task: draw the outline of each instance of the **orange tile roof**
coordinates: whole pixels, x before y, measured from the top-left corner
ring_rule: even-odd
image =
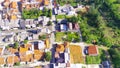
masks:
[[[8,51],[12,53],[13,54],[18,52],[18,49],[15,49],[11,47],[7,49],[9,50]]]
[[[44,0],[44,5],[49,5],[49,0]]]
[[[44,53],[42,51],[38,50],[34,50],[34,59],[39,60],[41,59]]]
[[[25,59],[27,59],[26,55],[27,56],[26,54],[22,55],[21,53],[20,58],[21,63],[22,62],[26,62],[27,60]]]
[[[14,61],[13,56],[9,56],[7,59],[7,64],[14,64]]]
[[[36,1],[41,3],[43,0],[36,0]]]
[[[7,59],[7,64],[13,64],[20,61],[19,57],[17,56],[8,56]]]
[[[21,62],[33,62],[33,54],[27,54],[29,55],[23,54],[20,55]]]
[[[18,56],[14,56],[14,60],[15,64],[16,62],[20,62],[20,58]]]
[[[57,44],[56,51],[57,52],[64,52],[65,49],[63,44],[59,44],[58,46]]]
[[[25,49],[26,48],[28,48],[32,47],[32,44],[24,44]]]
[[[0,55],[1,55],[3,48],[0,48]]]
[[[12,2],[11,4],[11,8],[12,8],[16,9],[17,7],[17,2]]]
[[[20,47],[19,50],[20,53],[26,53],[28,50],[28,48],[26,48]]]
[[[0,65],[5,64],[5,58],[1,57],[0,58]]]
[[[51,40],[47,39],[45,41],[46,48],[50,48],[50,41]]]
[[[15,15],[11,15],[11,17],[9,17],[13,20],[16,20],[17,18],[17,16]]]
[[[26,55],[26,61],[29,62],[33,62],[33,54],[30,54]]]
[[[88,54],[91,54],[89,55],[93,54],[97,54],[97,47],[95,46],[89,46],[88,49]]]

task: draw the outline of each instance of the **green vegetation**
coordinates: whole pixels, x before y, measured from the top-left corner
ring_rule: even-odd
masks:
[[[59,42],[64,41],[75,42],[79,42],[80,41],[80,37],[78,33],[74,32],[56,32],[55,37],[56,35],[56,41]]]
[[[17,62],[13,65],[16,66],[20,66],[20,62]]]
[[[28,43],[28,40],[25,40],[23,41],[25,45],[26,44]]]
[[[77,4],[76,0],[56,0],[58,4],[60,4],[62,6],[66,4],[69,4],[73,6],[77,6]]]
[[[59,19],[64,19],[65,17],[65,15],[56,15],[56,18]]]
[[[7,49],[11,47],[8,45],[4,48],[8,48]]]
[[[103,45],[109,47],[111,47],[113,45],[118,45],[120,44],[119,41],[120,43],[119,37],[120,39],[120,32],[119,28],[116,27],[118,26],[112,25],[111,26],[114,28],[109,27],[108,24],[111,25],[110,24],[106,19],[105,21],[106,16],[104,19],[104,16],[101,16],[100,12],[94,7],[92,5],[87,14],[81,14],[82,16],[81,15],[82,20],[79,22],[81,22],[80,25],[80,29],[82,33],[83,39],[84,41],[88,43],[92,43],[93,39],[94,40],[96,41],[98,45]]]
[[[120,46],[117,47],[113,48],[110,48],[109,51],[109,55],[110,53],[112,60],[113,65],[114,63],[114,68],[120,68],[120,60],[119,62],[120,58],[120,52],[119,54],[120,50]]]
[[[52,57],[51,52],[46,52],[45,55],[45,59],[46,61],[50,61]]]
[[[19,43],[17,42],[14,43],[14,47],[16,50],[19,46]]]
[[[52,24],[51,20],[50,22],[49,20],[47,23],[47,26],[51,26]]]
[[[43,40],[47,38],[47,35],[45,34],[41,35],[39,35],[39,40]]]
[[[99,52],[98,56],[88,56],[87,54],[86,59],[86,63],[89,64],[100,64],[102,60],[103,62],[106,58],[105,53],[104,55],[104,50],[100,49],[99,48]]]
[[[35,8],[29,10],[25,9],[23,10],[22,13],[22,18],[25,19],[36,19],[40,16],[46,16],[51,18],[52,16],[52,10],[50,9],[44,8],[43,12],[42,10],[39,10]]]

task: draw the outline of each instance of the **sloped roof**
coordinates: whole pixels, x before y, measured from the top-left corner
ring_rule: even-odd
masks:
[[[7,64],[13,64],[20,61],[19,57],[17,56],[8,56],[7,59]]]
[[[38,50],[34,50],[34,59],[36,60],[40,60],[42,57],[44,53],[42,51]]]
[[[64,52],[65,49],[63,44],[58,44],[56,48],[56,52]]]
[[[5,64],[5,58],[4,57],[0,57],[0,65]]]
[[[44,0],[44,5],[49,5],[49,0]]]
[[[16,3],[15,1],[11,3],[11,8],[14,8],[14,10],[17,6],[17,1]]]
[[[0,48],[0,55],[1,55],[3,48]]]
[[[12,53],[13,54],[18,52],[18,49],[15,49],[11,47],[7,49],[9,50],[8,51]]]
[[[26,53],[28,50],[28,48],[26,48],[20,47],[19,50],[20,53]]]
[[[88,54],[97,54],[97,47],[95,46],[89,46],[88,49]]]
[[[26,48],[28,48],[32,47],[32,44],[24,44],[25,49]]]

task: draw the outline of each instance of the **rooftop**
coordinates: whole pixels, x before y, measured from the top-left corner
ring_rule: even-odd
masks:
[[[95,46],[89,46],[88,49],[88,54],[97,54],[97,47]]]

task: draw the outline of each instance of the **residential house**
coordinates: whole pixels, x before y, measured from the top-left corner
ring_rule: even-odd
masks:
[[[14,42],[14,40],[13,35],[8,35],[4,38],[4,42]]]
[[[44,5],[47,6],[49,5],[50,1],[51,0],[44,0]]]
[[[5,64],[5,57],[0,57],[0,66],[2,66],[2,68]]]
[[[0,55],[3,55],[5,48],[5,46],[0,46]]]
[[[16,49],[11,47],[7,49],[9,50],[8,51],[12,54],[18,54],[18,49]]]
[[[63,53],[65,50],[65,48],[63,44],[57,44],[56,51],[56,52]]]
[[[35,28],[36,26],[36,24],[35,24],[33,19],[26,19],[25,22],[25,26],[28,28]]]
[[[8,56],[7,59],[7,63],[6,63],[8,66],[12,66],[16,63],[21,61],[20,60],[18,56],[12,55],[10,56]]]
[[[88,46],[88,54],[91,56],[97,56],[98,54],[98,50],[97,46]]]
[[[60,31],[67,31],[68,29],[67,25],[65,24],[60,24]]]
[[[20,29],[25,29],[26,28],[25,25],[25,21],[23,20],[19,20],[19,25]]]
[[[38,61],[41,60],[44,54],[45,53],[39,50],[34,50],[34,61]]]
[[[34,42],[32,46],[32,51],[37,50],[41,50],[45,49],[45,46],[44,41],[37,41],[39,42]]]

